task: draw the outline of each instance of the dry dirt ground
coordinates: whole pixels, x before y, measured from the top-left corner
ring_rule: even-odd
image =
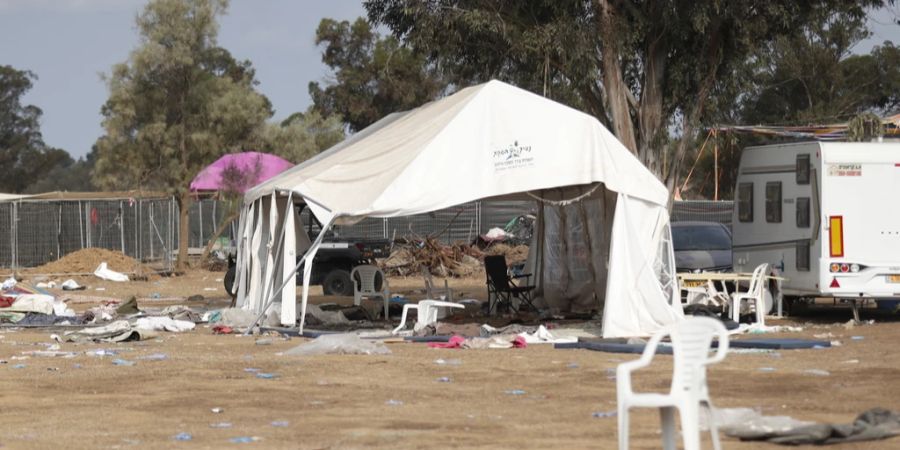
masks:
[[[45,349],[51,330],[0,330],[0,411],[0,443],[5,448],[219,448],[242,445],[264,448],[597,448],[616,449],[616,418],[593,418],[593,413],[615,410],[615,381],[607,376],[621,362],[636,356],[554,348],[537,344],[521,350],[446,350],[406,343],[388,344],[393,353],[386,356],[336,356],[290,357],[278,354],[308,340],[274,338],[271,345],[257,345],[254,337],[218,336],[201,326],[195,331],[142,342],[114,344],[62,344],[61,350],[80,353],[76,358],[21,358],[22,352]],[[817,350],[790,350],[766,354],[733,354],[710,370],[709,384],[714,402],[720,407],[757,407],[765,414],[828,422],[850,422],[859,412],[878,406],[900,411],[900,323],[890,316],[867,311],[863,318],[876,320],[875,324],[846,329],[836,323],[848,320],[848,311],[808,311],[790,321],[775,322],[803,326],[805,331],[784,336],[811,338],[814,334],[832,333],[840,347]],[[90,288],[71,297],[77,310],[100,298],[137,295],[141,306],[165,305],[199,293],[206,298],[193,306],[220,306],[227,302],[221,287],[222,273],[195,271],[184,276],[118,284],[87,278],[76,279]],[[632,416],[632,449],[661,448],[657,413],[635,409]],[[658,355],[653,365],[638,376],[636,388],[663,391],[670,379],[671,357]],[[900,448],[900,439],[831,447],[870,449]],[[454,282],[453,287],[483,297],[481,278]],[[744,443],[722,436],[726,449],[777,448],[770,444]],[[421,279],[390,280],[393,289],[411,291],[421,286]],[[93,349],[113,349],[118,356],[97,357],[84,354]],[[232,437],[258,437],[252,444],[234,444]],[[112,365],[115,357],[137,362],[133,367]],[[168,358],[155,362],[139,358],[161,352]],[[247,368],[277,375],[275,379],[261,379]],[[805,374],[808,369],[828,370],[829,376]],[[458,365],[437,365],[437,359],[458,360]],[[191,441],[174,440],[179,433],[191,433]],[[211,428],[211,424],[231,423],[227,428]],[[522,396],[506,393],[522,389]]]

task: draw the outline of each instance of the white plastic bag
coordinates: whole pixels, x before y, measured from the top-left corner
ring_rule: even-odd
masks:
[[[108,268],[106,262],[101,262],[100,264],[94,272],[94,275],[104,280],[120,282],[125,282],[129,281],[129,277],[125,274],[114,271]]]
[[[372,341],[360,339],[359,335],[353,334],[325,334],[311,341],[284,352],[284,355],[297,356],[335,354],[353,354],[382,355],[391,354],[391,352],[381,341]]]

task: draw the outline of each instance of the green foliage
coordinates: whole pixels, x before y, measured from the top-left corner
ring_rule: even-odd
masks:
[[[39,123],[42,111],[34,105],[23,105],[21,99],[33,87],[32,82],[36,77],[33,73],[16,69],[10,66],[2,65],[0,69],[0,171],[3,175],[0,179],[0,192],[21,193],[31,184],[45,177],[51,170],[60,165],[65,166],[72,163],[72,158],[63,150],[49,147],[43,142]]]
[[[884,127],[879,116],[871,113],[863,113],[851,119],[848,123],[848,140],[857,142],[868,141],[881,137],[884,133]]]
[[[340,22],[326,18],[320,22],[316,35],[316,45],[324,46],[322,60],[334,73],[334,80],[323,87],[317,82],[310,82],[309,89],[315,108],[325,116],[342,116],[350,131],[357,131],[393,112],[411,109],[436,98],[444,89],[446,85],[436,73],[435,68],[427,62],[426,58],[400,43],[395,37],[380,37],[364,19],[357,19],[352,25],[347,21]]]
[[[865,7],[881,3],[875,0],[820,0],[805,2],[731,1],[708,0],[691,2],[674,1],[548,0],[514,1],[492,0],[369,0],[364,3],[371,22],[389,27],[393,35],[417,51],[427,55],[453,85],[467,85],[496,77],[586,111],[606,123],[629,148],[672,189],[678,177],[682,160],[708,115],[706,109],[712,95],[734,91],[734,84],[742,80],[738,71],[778,38],[798,35],[805,24],[822,11],[841,11],[854,18],[864,17]]]
[[[105,188],[139,188],[162,189],[177,194],[187,192],[190,181],[204,166],[228,151],[240,149],[271,114],[271,105],[265,97],[254,91],[254,73],[248,61],[238,62],[227,51],[216,45],[217,26],[216,17],[225,12],[225,0],[153,0],[136,19],[141,41],[126,62],[114,66],[108,80],[110,95],[102,110],[105,135],[98,140],[98,159],[94,174],[96,183]]]
[[[324,118],[315,108],[311,108],[305,113],[295,113],[279,124],[268,123],[263,127],[259,139],[258,149],[263,152],[274,154],[294,163],[299,163],[332,146],[343,140],[345,136],[343,126],[339,116],[333,115]]]

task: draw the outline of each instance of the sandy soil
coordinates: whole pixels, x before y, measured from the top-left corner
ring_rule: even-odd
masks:
[[[272,338],[272,345],[256,345],[254,337],[216,336],[203,326],[194,331],[137,343],[62,345],[60,350],[78,352],[77,358],[20,358],[25,351],[45,349],[51,330],[0,330],[0,384],[3,425],[0,429],[0,443],[7,448],[222,448],[234,437],[255,436],[261,440],[247,445],[268,448],[616,448],[616,418],[594,418],[591,413],[615,410],[615,382],[606,375],[619,363],[636,357],[579,350],[557,350],[539,344],[522,350],[441,350],[410,343],[389,344],[393,355],[292,357],[277,355],[307,340]],[[900,333],[898,319],[868,311],[863,316],[877,322],[848,330],[837,324],[849,318],[847,310],[805,311],[802,316],[778,323],[800,325],[805,329],[788,337],[808,337],[830,332],[843,346],[819,350],[788,350],[773,354],[734,354],[710,370],[710,390],[718,407],[756,407],[766,414],[790,415],[799,419],[847,423],[865,409],[877,406],[900,410],[900,353],[895,349]],[[221,273],[197,271],[181,277],[120,284],[84,279],[92,287],[81,296],[103,295],[113,298],[136,294],[143,306],[175,301],[198,293],[206,299],[193,304],[215,306],[227,302],[221,289]],[[654,411],[636,410],[632,416],[632,449],[660,449],[658,418]],[[655,364],[637,378],[637,389],[663,390],[669,382],[672,357],[658,356]],[[886,441],[831,447],[870,449],[900,448],[900,438]],[[484,289],[482,278],[454,281],[454,287],[477,295]],[[421,279],[391,279],[391,289],[413,291],[421,286]],[[759,449],[767,444],[744,443],[722,436],[725,449]],[[118,350],[118,357],[85,356],[84,351],[100,348]],[[276,379],[259,379],[247,367],[278,375]],[[140,360],[141,356],[166,353],[166,361]],[[116,357],[137,362],[133,367],[112,365]],[[830,376],[805,375],[807,369],[827,370]],[[173,437],[186,431],[193,440],[179,443]],[[438,365],[437,359],[458,359],[460,365]],[[506,390],[524,389],[524,395],[506,394]],[[222,421],[232,424],[230,428],[211,428]],[[288,427],[271,425],[277,421],[288,421]]]

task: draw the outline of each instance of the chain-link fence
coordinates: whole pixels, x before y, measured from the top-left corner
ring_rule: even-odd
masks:
[[[164,196],[136,198],[132,196],[117,196],[112,193],[106,198],[100,193],[92,193],[90,198],[49,198],[31,197],[0,202],[0,268],[35,267],[58,259],[67,254],[84,248],[97,247],[114,250],[163,270],[171,269],[177,252],[179,217],[177,203],[174,198]],[[337,236],[350,238],[389,239],[401,237],[433,237],[446,244],[462,241],[469,242],[493,228],[504,228],[520,216],[534,214],[537,205],[531,201],[477,201],[434,212],[404,217],[380,219],[370,218],[351,226],[337,226],[334,231]],[[199,254],[228,214],[223,202],[208,198],[192,202],[189,218],[189,246],[191,254]],[[675,201],[671,216],[673,221],[717,221],[731,226],[732,201]],[[222,241],[232,241],[237,231],[236,220],[227,226],[221,236]]]
[[[38,266],[58,259],[69,253],[86,248],[103,248],[117,251],[165,271],[172,267],[172,249],[176,248],[177,208],[172,197],[151,197],[147,198],[119,197],[103,198],[101,194],[92,194],[89,198],[75,199],[61,194],[54,198],[28,197],[0,203],[0,267],[13,269]]]
[[[732,222],[732,217],[733,201],[692,200],[687,200],[683,201],[675,201],[670,216],[671,222],[688,221],[699,221],[718,222],[730,226]]]

